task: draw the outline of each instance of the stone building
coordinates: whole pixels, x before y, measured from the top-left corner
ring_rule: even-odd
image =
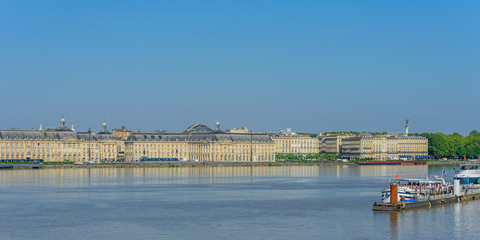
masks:
[[[235,128],[231,129],[228,129],[224,132],[229,133],[248,133],[249,130],[248,129],[245,125],[243,128],[239,129]]]
[[[118,128],[112,129],[112,134],[115,139],[119,140],[126,141],[132,132],[136,132],[137,131],[132,131],[128,130],[125,126],[121,126],[123,127],[119,129]]]
[[[306,155],[307,154],[318,154],[320,151],[320,142],[318,138],[311,137],[310,135],[299,134],[289,131],[285,132],[281,132],[277,134],[272,134],[272,139],[275,143],[275,153],[288,154],[290,153]]]
[[[0,159],[10,159],[14,160],[29,159],[41,159],[45,161],[64,161],[87,162],[114,161],[117,159],[118,147],[118,143],[106,129],[106,123],[103,124],[103,129],[100,133],[86,132],[76,132],[75,130],[66,128],[65,120],[62,116],[60,128],[54,129],[43,129],[42,127],[38,130],[28,130],[18,129],[0,130]]]
[[[397,146],[399,158],[404,159],[423,159],[428,158],[428,139],[424,137],[416,136],[398,136],[397,138],[398,144]]]
[[[394,159],[420,159],[428,157],[428,140],[423,137],[379,135],[364,135],[362,136],[352,137],[343,139],[342,144],[342,154],[344,158],[353,159],[375,159],[379,160]]]
[[[125,161],[125,142],[132,133],[135,133],[139,131],[134,131],[128,130],[125,126],[121,126],[123,127],[119,129],[119,128],[112,129],[112,135],[115,140],[119,140],[117,141],[118,147],[117,145],[118,151],[118,160],[121,161]]]
[[[261,133],[225,133],[219,129],[219,123],[217,123],[217,129],[213,130],[207,126],[200,124],[196,124],[191,126],[181,133],[164,133],[158,132],[148,133],[144,132],[132,133],[125,143],[126,150],[125,155],[127,161],[138,161],[142,159],[170,159],[190,161],[211,162],[271,162],[275,161],[275,145],[269,135]]]
[[[321,138],[321,151],[322,153],[331,154],[338,154],[342,153],[342,141],[343,139],[353,137],[358,135],[359,134],[347,133],[342,133],[338,134],[329,134]]]

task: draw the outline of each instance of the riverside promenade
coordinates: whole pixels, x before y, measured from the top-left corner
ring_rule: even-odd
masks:
[[[347,165],[355,165],[355,162],[322,161],[324,162],[317,161],[313,162],[306,161],[298,162],[283,161],[281,162],[194,162],[172,161],[167,161],[165,162],[129,162],[109,163],[87,164],[13,164],[7,164],[9,163],[0,164],[0,169],[17,169],[60,168],[162,168],[185,167],[222,167],[226,166],[231,167],[240,166],[238,167],[253,166],[324,166]],[[463,161],[427,161],[427,165],[459,165],[467,162]]]

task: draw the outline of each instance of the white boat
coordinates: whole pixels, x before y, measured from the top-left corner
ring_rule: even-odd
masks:
[[[480,164],[462,164],[458,170],[456,170],[454,178],[456,181],[456,179],[460,180],[460,184],[463,185],[480,185]]]
[[[455,171],[454,181],[459,179],[460,189],[460,194],[467,194],[471,193],[480,192],[480,164],[462,164],[459,169]]]
[[[436,177],[424,179],[403,179],[397,178],[393,180],[390,180],[390,184],[397,184],[397,202],[415,202],[421,199],[425,199],[431,194],[438,194],[447,193],[452,191],[452,184],[446,183],[444,179],[434,176]],[[382,190],[382,203],[390,203],[390,187],[389,187]]]

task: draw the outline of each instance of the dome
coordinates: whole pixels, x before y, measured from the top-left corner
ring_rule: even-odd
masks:
[[[187,128],[184,132],[185,133],[212,133],[213,131],[212,129],[205,125],[198,123]]]
[[[61,124],[59,128],[55,130],[58,131],[73,131],[69,129],[66,127],[66,122],[64,117],[62,116],[61,120]]]

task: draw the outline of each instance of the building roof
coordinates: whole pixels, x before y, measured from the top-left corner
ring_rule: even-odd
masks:
[[[39,130],[0,130],[0,139],[47,139],[47,136],[43,131]]]
[[[95,138],[99,140],[107,140],[114,139],[113,134],[112,134],[109,132],[99,132],[95,134]]]
[[[20,139],[25,140],[29,139],[34,140],[60,140],[64,139],[89,140],[93,141],[98,140],[108,140],[113,139],[112,133],[99,133],[94,135],[90,132],[61,131],[57,131],[56,129],[48,130],[19,130],[13,129],[15,130],[0,130],[0,139]]]
[[[244,142],[272,142],[272,139],[266,134],[260,134],[256,133],[252,134],[234,133],[216,133],[214,130],[210,133],[147,133],[133,133],[128,137],[127,141],[203,141],[214,142],[221,141]]]
[[[207,126],[199,123],[189,126],[183,133],[172,133],[150,132],[143,132],[133,133],[128,137],[127,141],[207,141],[211,142],[216,141],[238,141],[247,142],[251,141],[260,142],[273,142],[270,136],[266,134],[260,133],[255,133],[251,134],[245,133],[226,133],[218,129],[217,130],[213,130]]]
[[[213,131],[212,129],[205,125],[198,123],[187,128],[184,132],[185,133],[212,133]]]

